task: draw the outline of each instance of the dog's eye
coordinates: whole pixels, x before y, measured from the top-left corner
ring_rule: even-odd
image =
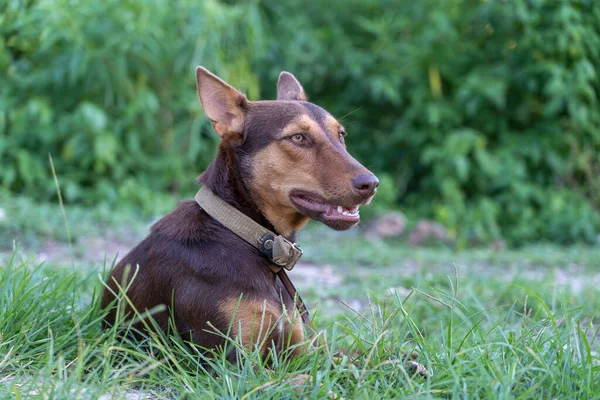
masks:
[[[347,134],[345,131],[341,131],[338,133],[340,141],[343,143],[345,143],[345,138]]]
[[[299,143],[301,143],[305,141],[306,139],[304,135],[302,134],[296,134],[291,137],[291,138],[294,142]]]

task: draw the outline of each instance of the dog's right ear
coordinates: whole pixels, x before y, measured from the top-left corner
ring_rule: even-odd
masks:
[[[243,135],[244,123],[248,101],[245,96],[203,67],[199,66],[196,70],[196,76],[198,95],[205,113],[211,122],[214,129],[221,138],[241,142]]]

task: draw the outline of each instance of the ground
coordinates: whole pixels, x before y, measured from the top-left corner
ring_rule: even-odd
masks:
[[[598,352],[598,313],[600,302],[600,247],[539,245],[507,250],[474,249],[459,251],[445,247],[411,248],[402,240],[365,239],[360,229],[338,234],[319,225],[310,225],[297,239],[306,253],[290,275],[313,314],[314,325],[321,338],[321,349],[292,362],[281,361],[267,370],[255,353],[241,350],[239,365],[228,364],[219,353],[209,358],[190,348],[178,337],[156,336],[143,342],[119,339],[114,330],[101,330],[97,297],[102,277],[116,258],[125,254],[145,233],[153,218],[140,218],[136,212],[96,208],[67,208],[68,233],[58,207],[23,200],[0,203],[0,272],[0,394],[2,398],[295,398],[368,398],[429,397],[522,398],[594,398],[600,391],[600,358]],[[430,373],[428,379],[411,375],[402,358],[402,352],[417,352]],[[338,362],[330,355],[342,347],[364,352],[360,360]],[[295,388],[286,381],[303,373],[312,376],[312,382]]]

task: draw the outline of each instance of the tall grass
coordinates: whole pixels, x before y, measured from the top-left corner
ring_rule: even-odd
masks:
[[[323,398],[335,396],[347,398],[454,397],[469,398],[595,398],[600,391],[600,363],[598,355],[597,307],[583,305],[569,306],[570,300],[562,297],[553,308],[532,290],[523,309],[512,306],[487,309],[472,293],[461,293],[454,281],[450,289],[425,296],[415,291],[405,299],[397,295],[381,299],[369,297],[366,312],[351,311],[327,324],[317,315],[315,324],[319,329],[319,348],[293,360],[275,359],[268,369],[256,351],[244,350],[236,340],[229,340],[228,348],[239,353],[237,364],[228,363],[224,351],[203,352],[175,334],[153,334],[143,339],[130,339],[116,328],[102,329],[101,322],[105,312],[99,309],[99,292],[102,287],[99,271],[86,272],[52,268],[36,264],[35,259],[21,260],[16,250],[9,261],[0,267],[0,393],[2,397],[25,398],[123,398],[128,395],[157,398]],[[429,379],[411,375],[403,360],[403,352],[420,353],[419,359],[429,370]],[[435,313],[440,325],[425,328],[410,316]],[[355,360],[346,357],[339,361],[333,356],[339,348],[358,350],[363,354]],[[303,374],[312,378],[299,387],[290,382]],[[435,296],[437,307],[429,300]]]

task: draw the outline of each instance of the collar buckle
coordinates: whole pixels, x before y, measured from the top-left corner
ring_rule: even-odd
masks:
[[[265,255],[274,263],[279,266],[284,268],[289,271],[292,270],[296,263],[303,253],[302,249],[295,243],[291,242],[280,235],[275,236],[273,233],[266,233],[259,241],[259,250]]]

